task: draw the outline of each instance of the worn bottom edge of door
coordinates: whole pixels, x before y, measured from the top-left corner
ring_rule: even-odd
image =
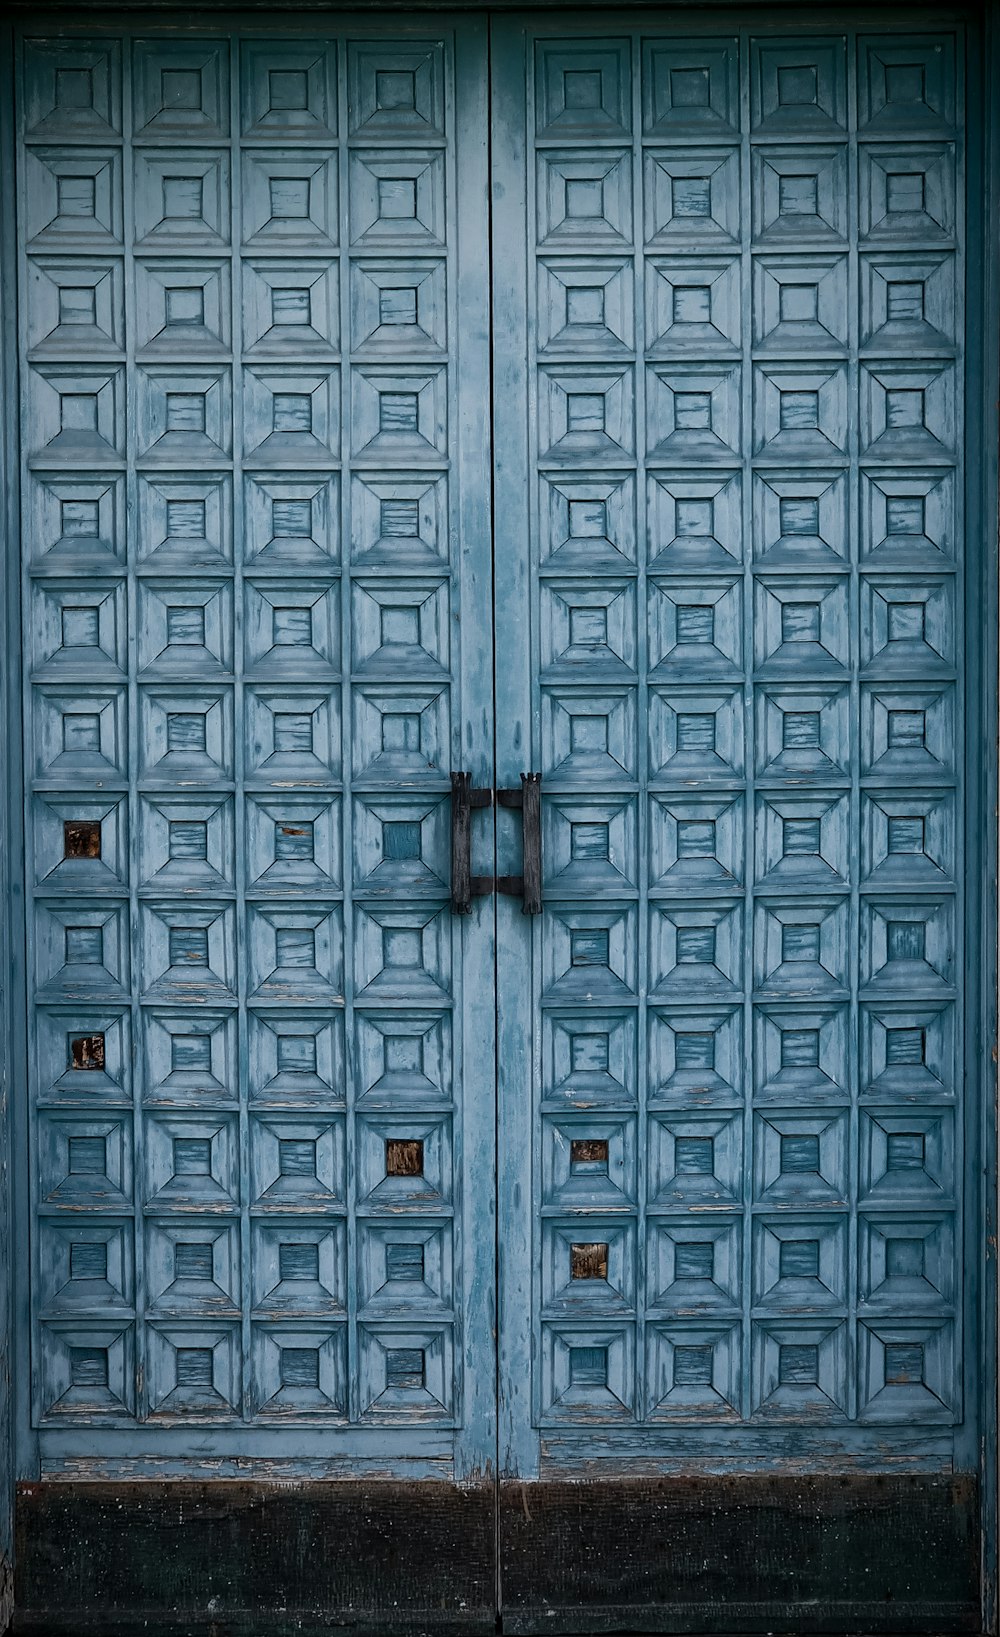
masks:
[[[974,1477],[845,1475],[801,1478],[751,1476],[502,1484],[498,1532],[495,1493],[490,1486],[340,1482],[281,1487],[259,1483],[46,1483],[21,1486],[18,1497],[18,1563],[14,1631],[51,1637],[125,1637],[144,1631],[220,1637],[311,1637],[320,1633],[472,1633],[495,1630],[496,1542],[499,1535],[502,1630],[511,1634],[608,1632],[715,1633],[801,1632],[894,1634],[979,1632],[978,1490]]]

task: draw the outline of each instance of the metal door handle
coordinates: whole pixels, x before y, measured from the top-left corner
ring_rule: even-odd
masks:
[[[523,874],[519,877],[497,877],[497,891],[522,896],[522,912],[531,916],[542,912],[542,849],[540,796],[541,792],[541,772],[521,773],[521,788],[498,789],[497,794],[498,804],[512,808],[521,808],[522,818]]]
[[[471,813],[473,809],[492,806],[492,791],[473,788],[470,771],[451,771],[451,908],[454,913],[467,914],[471,912],[473,897],[488,893],[493,889],[493,878],[473,876],[471,872]]]

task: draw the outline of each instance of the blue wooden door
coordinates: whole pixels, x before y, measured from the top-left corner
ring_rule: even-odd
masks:
[[[487,780],[493,759],[489,668],[480,661],[489,626],[489,465],[481,418],[488,377],[486,261],[458,248],[487,241],[483,28],[425,17],[375,29],[346,21],[322,29],[73,33],[24,38],[19,47],[23,565],[26,692],[32,1234],[31,1420],[47,1473],[86,1457],[93,1476],[127,1455],[137,1471],[215,1472],[226,1457],[263,1456],[290,1473],[481,1471],[493,1450],[492,949],[488,903],[466,922],[450,916],[448,796],[452,764]]]
[[[914,35],[798,26],[731,28],[587,14],[586,29],[551,18],[496,30],[497,389],[498,763],[501,782],[528,762],[543,773],[544,912],[534,925],[501,918],[501,1471],[530,1475],[807,1467],[967,1469],[975,1465],[975,1268],[962,1260],[966,1166],[974,1158],[979,1086],[963,1047],[964,930],[963,536],[961,43],[949,28]]]

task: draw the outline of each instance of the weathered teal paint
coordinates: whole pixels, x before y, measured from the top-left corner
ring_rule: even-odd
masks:
[[[29,926],[28,1067],[23,1260],[21,1474],[258,1475],[540,1476],[724,1471],[979,1470],[993,1405],[978,1366],[994,1338],[984,1253],[993,1136],[992,991],[995,950],[992,832],[995,588],[983,520],[995,518],[994,425],[976,347],[964,379],[964,326],[979,328],[981,155],[971,153],[970,279],[965,251],[966,33],[941,16],[706,17],[675,13],[495,18],[489,84],[485,18],[291,18],[164,28],[25,29],[18,45],[20,366]],[[498,788],[543,768],[546,912],[480,898],[469,918],[447,914],[449,767]],[[475,871],[519,873],[518,816],[474,817]],[[493,208],[493,439],[490,428],[489,208]]]

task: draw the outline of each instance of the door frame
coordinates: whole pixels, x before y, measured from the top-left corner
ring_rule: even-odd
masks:
[[[997,679],[998,639],[997,558],[1000,536],[996,461],[1000,380],[1000,234],[988,235],[988,224],[1000,218],[1000,14],[989,0],[958,12],[982,47],[969,84],[969,197],[983,199],[982,212],[969,217],[968,258],[982,273],[973,323],[982,335],[981,357],[968,360],[968,534],[980,543],[980,580],[968,593],[970,621],[980,638],[968,672],[970,710],[974,704],[981,753],[969,749],[970,829],[975,832],[976,852],[968,857],[969,909],[979,913],[968,951],[979,959],[979,982],[969,986],[969,1038],[978,1043],[979,1131],[983,1156],[981,1204],[987,1239],[980,1313],[980,1358],[991,1365],[975,1383],[981,1410],[980,1510],[983,1553],[983,1632],[996,1630],[997,1226],[996,1064],[998,943],[997,894]],[[23,887],[15,863],[22,854],[20,703],[20,642],[16,432],[17,370],[13,312],[7,302],[0,341],[0,480],[3,484],[3,530],[9,543],[0,570],[5,597],[1,639],[8,659],[0,674],[0,762],[7,777],[0,823],[0,1049],[7,1079],[0,1097],[0,1327],[0,1382],[3,1377],[3,1345],[27,1335],[25,1282],[15,1276],[27,1247],[27,1139],[23,1073],[26,1045]],[[24,1344],[17,1345],[11,1363],[13,1390],[9,1407],[0,1399],[0,1561],[6,1546],[4,1497],[11,1479],[20,1478],[28,1505],[38,1476],[30,1435],[26,1440],[29,1371]],[[13,135],[11,25],[38,13],[31,0],[6,0],[0,48],[0,172],[10,175]],[[307,15],[348,10],[385,15],[426,10],[506,13],[518,10],[518,0],[495,0],[492,6],[465,6],[458,0],[414,0],[398,6],[365,0],[342,6],[335,0],[301,0],[296,9]],[[0,189],[0,279],[10,289],[14,246],[12,190]],[[126,17],[139,12],[159,25],[190,9],[177,0],[120,0],[116,10]],[[226,28],[235,14],[273,11],[274,0],[215,0],[205,13]],[[917,26],[922,16],[941,20],[941,9],[917,12],[903,0],[885,0],[879,11]],[[632,0],[635,11],[680,9],[681,0]],[[4,1422],[16,1430],[16,1456],[5,1461]],[[745,0],[739,12],[755,16],[766,10],[762,0]],[[546,0],[546,10],[581,9],[573,0]],[[832,24],[849,8],[820,1]],[[725,0],[701,0],[706,13],[728,10]],[[12,1245],[13,1277],[4,1278],[3,1251]],[[4,1193],[5,1153],[11,1153],[12,1188]],[[502,1142],[508,1121],[498,1121]],[[792,0],[779,6],[792,15]],[[497,586],[501,595],[517,588]]]

